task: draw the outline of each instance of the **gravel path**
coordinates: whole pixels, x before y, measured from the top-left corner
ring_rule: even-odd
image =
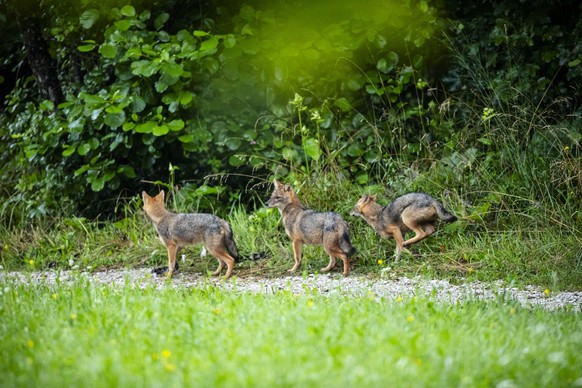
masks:
[[[112,284],[122,286],[127,282],[140,286],[155,285],[159,287],[204,287],[208,285],[214,285],[223,289],[239,293],[246,292],[272,294],[281,290],[287,290],[297,294],[303,294],[317,289],[319,294],[330,295],[334,294],[382,298],[393,300],[419,295],[425,295],[444,303],[453,303],[471,300],[483,300],[499,298],[518,301],[524,307],[539,305],[551,310],[567,307],[579,313],[582,308],[582,292],[563,292],[555,293],[533,286],[528,286],[523,289],[511,287],[502,282],[486,283],[476,282],[454,285],[445,280],[430,280],[404,277],[396,280],[387,280],[363,276],[351,276],[344,278],[336,274],[301,276],[284,276],[280,278],[267,278],[245,277],[225,281],[220,278],[210,278],[204,275],[188,273],[178,273],[169,284],[164,278],[151,274],[150,269],[111,270],[80,274],[92,282]],[[0,284],[10,278],[23,282],[40,282],[55,284],[57,277],[62,282],[72,281],[77,278],[79,272],[67,271],[56,272],[55,271],[26,273],[16,272],[0,272]]]

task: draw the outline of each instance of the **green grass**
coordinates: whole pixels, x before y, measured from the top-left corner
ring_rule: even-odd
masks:
[[[390,300],[333,295],[325,296],[309,290],[305,295],[296,295],[284,290],[272,295],[227,292],[210,285],[202,289],[144,288],[92,285],[80,278],[71,284],[43,285],[17,284],[5,279],[0,281],[0,386],[129,386],[484,386],[569,386],[582,383],[582,323],[578,314],[567,310],[548,312],[538,308],[523,308],[502,298],[489,302],[470,301],[453,305],[436,303],[428,296]]]

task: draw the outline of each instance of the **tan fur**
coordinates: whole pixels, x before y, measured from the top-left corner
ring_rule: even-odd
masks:
[[[266,204],[270,207],[276,207],[280,210],[287,235],[292,240],[295,263],[289,272],[294,272],[300,267],[302,258],[302,244],[322,245],[330,258],[329,264],[320,272],[328,272],[336,266],[336,258],[340,258],[343,262],[343,275],[348,276],[350,269],[349,256],[355,252],[349,239],[349,229],[347,223],[339,214],[331,212],[319,212],[306,208],[299,200],[292,188],[274,180],[274,190],[271,197]]]
[[[226,264],[227,268],[226,279],[232,275],[235,259],[238,254],[232,235],[230,225],[225,221],[215,215],[199,213],[174,213],[167,210],[164,204],[165,193],[162,191],[154,197],[149,196],[144,190],[142,194],[144,211],[153,223],[160,239],[167,248],[168,258],[168,268],[167,277],[171,278],[175,268],[177,255],[184,246],[192,244],[203,243],[210,254],[217,258],[219,265],[217,270],[213,272],[214,276],[218,276]]]
[[[358,200],[350,214],[361,217],[383,238],[393,237],[396,242],[395,261],[399,259],[403,250],[407,251],[405,247],[420,241],[434,233],[436,220],[441,220],[447,222],[453,222],[458,218],[447,212],[438,201],[424,193],[409,193],[398,198],[384,208],[376,202],[376,195],[365,195]],[[404,236],[408,231],[413,231],[416,235],[405,241]]]

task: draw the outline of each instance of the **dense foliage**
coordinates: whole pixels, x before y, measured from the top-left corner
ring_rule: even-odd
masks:
[[[103,2],[89,1],[0,1],[3,34],[1,78],[5,102],[0,120],[0,193],[3,221],[52,214],[112,214],[115,197],[131,196],[154,181],[188,186],[195,195],[219,195],[224,205],[241,200],[252,204],[253,191],[246,188],[274,174],[292,179],[318,181],[325,172],[362,185],[394,186],[394,191],[451,189],[466,200],[485,200],[485,206],[499,205],[500,197],[488,192],[508,193],[550,206],[561,205],[578,219],[582,184],[580,155],[582,28],[581,7],[574,1],[536,0],[534,6],[496,1],[468,4],[458,1],[350,2],[228,1]],[[208,181],[214,175],[225,179]]]

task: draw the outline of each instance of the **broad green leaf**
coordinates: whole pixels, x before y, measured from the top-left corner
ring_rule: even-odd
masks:
[[[167,125],[170,130],[175,131],[179,131],[184,128],[185,124],[183,120],[179,119],[175,119],[175,120],[170,121]]]
[[[334,105],[340,109],[341,111],[346,112],[350,111],[352,108],[351,104],[350,103],[346,98],[343,97],[338,99],[334,102]]]
[[[194,140],[192,136],[193,135],[187,134],[189,135],[183,135],[178,138],[178,140],[182,143],[192,143]]]
[[[78,154],[82,156],[84,156],[88,154],[91,149],[91,145],[88,143],[82,143],[77,149]]]
[[[169,129],[167,125],[163,124],[158,126],[157,126],[153,129],[152,134],[155,136],[162,136],[166,135],[169,131]]]
[[[158,126],[156,122],[152,121],[149,121],[144,123],[136,125],[134,130],[138,133],[150,133]]]
[[[136,14],[135,8],[134,7],[130,5],[125,5],[120,11],[123,16],[130,17],[134,17]]]
[[[168,62],[164,62],[161,66],[161,68],[162,72],[166,73],[171,76],[177,78],[183,74],[183,69],[181,65],[171,61]]]
[[[99,53],[104,57],[110,59],[112,59],[116,57],[117,53],[117,47],[111,44],[102,44],[99,49]]]
[[[200,51],[204,51],[210,53],[211,53],[215,52],[219,42],[217,37],[211,37],[211,38],[201,43],[200,47]]]
[[[347,150],[348,155],[352,157],[357,157],[361,156],[364,152],[362,148],[356,143],[351,143]]]
[[[181,105],[185,105],[189,104],[192,100],[193,98],[193,94],[190,92],[180,92],[179,101],[179,102]]]
[[[236,167],[240,166],[245,163],[245,158],[238,155],[231,155],[228,160],[230,166]]]
[[[66,145],[65,144],[64,149],[62,153],[62,156],[67,157],[71,155],[76,151],[76,147],[74,146]]]
[[[158,30],[162,28],[165,23],[169,20],[169,14],[167,13],[162,13],[155,19],[154,24],[155,29]]]
[[[96,43],[93,41],[85,41],[83,45],[80,45],[77,47],[78,51],[83,52],[89,52],[93,50],[96,46]]]
[[[128,31],[131,26],[131,21],[129,20],[120,20],[114,23],[114,24],[117,30],[122,31]]]
[[[117,171],[118,174],[122,174],[128,177],[129,178],[135,178],[136,176],[135,170],[131,166],[127,165],[125,165],[118,168]]]
[[[95,9],[89,9],[82,13],[79,19],[81,25],[84,29],[88,29],[92,27],[99,17],[99,11]]]
[[[194,36],[199,37],[204,37],[209,35],[209,33],[205,31],[197,30],[196,29],[193,33]]]
[[[241,147],[242,141],[240,138],[228,138],[225,143],[228,149],[232,151],[234,151]]]
[[[321,151],[320,147],[319,142],[317,139],[313,138],[308,138],[305,142],[304,149],[305,153],[314,160],[318,161],[321,155]]]
[[[120,113],[106,113],[104,120],[105,124],[111,127],[112,128],[117,128],[121,126],[122,126],[125,121],[126,115],[125,117],[125,112],[121,111]]]
[[[44,111],[50,111],[54,109],[54,103],[50,100],[44,100],[39,106],[40,109]]]
[[[91,183],[91,189],[96,192],[101,191],[104,187],[105,182],[104,178],[98,178],[100,177],[93,179]]]
[[[141,96],[136,94],[132,96],[132,100],[131,109],[133,113],[137,113],[141,112],[145,109],[146,105],[145,101]]]
[[[127,132],[135,128],[136,127],[135,123],[134,123],[130,121],[127,121],[123,124],[122,129]]]

